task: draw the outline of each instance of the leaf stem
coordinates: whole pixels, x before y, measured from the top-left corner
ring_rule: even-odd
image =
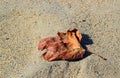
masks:
[[[92,52],[89,50],[86,51],[89,52],[93,54],[98,56],[99,57],[104,60],[108,60],[107,59],[96,53]]]

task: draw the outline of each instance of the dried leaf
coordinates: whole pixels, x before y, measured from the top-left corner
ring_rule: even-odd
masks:
[[[49,37],[41,40],[39,43],[38,49],[42,51],[42,50],[47,49],[47,50],[43,55],[44,59],[49,61],[58,60],[74,60],[78,59],[83,58],[84,52],[85,54],[85,48],[84,50],[80,44],[80,40],[81,42],[82,37],[80,33],[77,29],[72,29],[74,30],[68,30],[66,33],[62,32],[58,32],[58,36],[54,37]]]

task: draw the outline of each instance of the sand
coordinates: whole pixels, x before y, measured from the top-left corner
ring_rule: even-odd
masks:
[[[120,0],[0,0],[0,78],[119,78],[120,76],[120,35],[119,37],[120,31]],[[39,40],[50,36],[55,36],[58,31],[65,31],[70,28],[76,28],[83,34],[90,37],[87,39],[91,41],[87,41],[85,45],[91,51],[99,54],[108,59],[106,61],[100,59],[100,58],[93,54],[86,57],[81,60],[68,62],[69,61],[57,61],[49,62],[45,61],[42,57],[43,52],[45,51],[38,51],[38,44]]]

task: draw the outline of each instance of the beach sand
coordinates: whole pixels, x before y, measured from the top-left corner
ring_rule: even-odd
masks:
[[[120,0],[0,0],[0,78],[119,78],[120,76],[120,21]],[[55,36],[58,31],[63,31],[64,33],[67,29],[71,29],[73,28],[77,28],[88,40],[85,45],[87,48],[93,52],[97,53],[106,58],[108,60],[102,60],[97,56],[93,54],[90,55],[78,61],[70,61],[72,62],[64,61],[57,61],[49,62],[45,61],[42,57],[43,51],[42,52],[38,50],[38,44],[41,38],[42,39],[51,36]]]

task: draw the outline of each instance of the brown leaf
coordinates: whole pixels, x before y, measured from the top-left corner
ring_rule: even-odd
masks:
[[[41,50],[47,49],[47,50],[43,55],[44,59],[49,61],[58,60],[75,60],[81,58],[83,58],[84,52],[85,54],[85,48],[84,50],[80,44],[80,40],[81,42],[82,37],[80,33],[77,29],[72,29],[74,30],[68,30],[66,33],[62,32],[58,32],[58,36],[54,37],[49,37],[41,40],[39,43],[38,49]]]

